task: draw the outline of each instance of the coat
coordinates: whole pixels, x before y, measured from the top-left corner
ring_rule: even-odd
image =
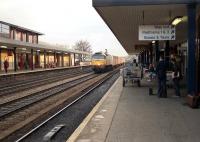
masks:
[[[166,79],[166,64],[164,60],[163,60],[159,61],[159,62],[156,68],[156,73],[158,77],[158,79],[162,80]]]

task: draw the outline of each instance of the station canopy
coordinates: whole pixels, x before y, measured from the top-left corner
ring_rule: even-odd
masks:
[[[172,46],[183,43],[187,41],[187,5],[194,3],[200,3],[200,0],[93,0],[93,6],[105,22],[127,52],[129,54],[133,54],[138,53],[145,49],[152,41],[139,40],[138,33],[139,35],[139,26],[144,25],[171,25],[173,20],[180,16],[182,20],[176,27],[176,39],[170,41],[170,46]],[[164,41],[160,41],[160,46],[164,45]],[[199,12],[199,5],[197,5],[197,12]]]

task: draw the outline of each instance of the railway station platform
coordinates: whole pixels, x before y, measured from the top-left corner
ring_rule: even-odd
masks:
[[[6,73],[4,71],[0,71],[0,77],[4,77],[16,75],[25,74],[33,73],[40,72],[51,71],[56,70],[60,70],[72,68],[78,68],[83,67],[83,68],[88,66],[71,66],[69,67],[63,67],[49,68],[43,69],[45,68],[30,70],[21,70],[14,72],[16,71],[10,71]]]
[[[115,83],[112,87],[81,124],[70,137],[67,142],[135,142],[148,142],[146,141],[155,142],[199,142],[200,138],[199,131],[200,133],[200,110],[191,108],[186,105],[186,101],[184,96],[186,96],[186,89],[181,89],[182,98],[178,98],[174,97],[174,90],[171,88],[168,89],[168,98],[158,98],[156,95],[157,90],[156,87],[156,81],[152,82],[148,82],[143,80],[140,87],[129,85],[123,88],[122,85],[122,78],[120,77]],[[155,95],[149,96],[149,87],[151,86]]]

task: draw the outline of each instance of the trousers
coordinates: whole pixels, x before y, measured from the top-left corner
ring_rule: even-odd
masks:
[[[179,79],[178,78],[174,78],[173,80],[175,92],[176,96],[180,96],[180,92]]]
[[[166,83],[166,79],[158,79],[158,97],[167,97],[167,92]]]

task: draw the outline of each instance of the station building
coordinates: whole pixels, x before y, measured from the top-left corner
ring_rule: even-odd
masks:
[[[34,69],[41,68],[62,67],[72,66],[76,65],[77,57],[79,54],[83,54],[87,55],[90,54],[86,52],[82,52],[71,50],[69,50],[62,46],[56,45],[51,45],[47,43],[41,42],[39,42],[39,36],[43,35],[43,33],[42,33],[22,27],[12,24],[6,22],[0,21],[0,71],[4,71],[4,61],[8,59],[9,65],[8,71],[9,70],[13,70],[13,71],[29,69],[33,70]]]
[[[188,101],[193,102],[194,98],[200,94],[200,0],[93,0],[93,6],[104,21],[116,37],[127,52],[129,54],[137,54],[141,62],[147,66],[152,63],[156,65],[159,60],[160,55],[163,54],[167,62],[170,60],[171,56],[175,56],[179,62],[180,67],[185,79],[185,83],[187,86]],[[164,26],[166,25],[175,28],[175,34],[172,40],[168,38],[164,39],[157,38],[152,36],[147,39],[140,40],[140,32],[139,27]]]

